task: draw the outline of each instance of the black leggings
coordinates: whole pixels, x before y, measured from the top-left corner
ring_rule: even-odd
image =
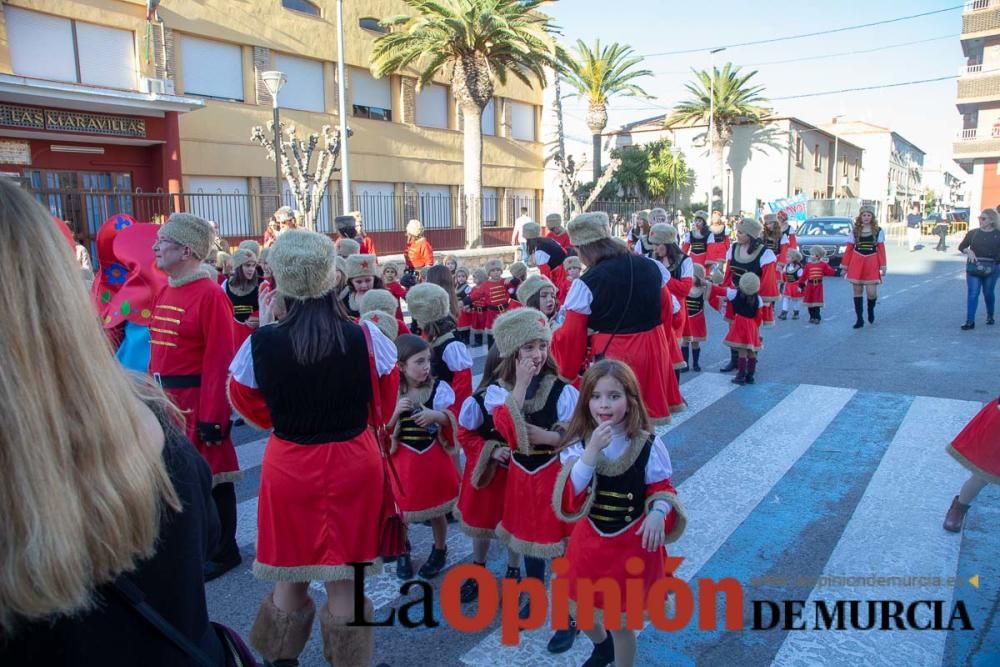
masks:
[[[531,577],[544,582],[545,578],[546,564],[546,559],[528,556],[524,556],[525,572],[527,577]]]
[[[237,503],[234,483],[229,482],[216,485],[212,490],[212,494],[219,516],[221,529],[220,534],[219,547],[212,560],[219,562],[230,561],[239,557],[239,549],[236,540],[237,518]]]

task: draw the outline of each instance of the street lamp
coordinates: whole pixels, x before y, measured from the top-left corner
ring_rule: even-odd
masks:
[[[262,72],[261,77],[272,99],[273,126],[274,138],[275,166],[277,208],[281,208],[282,192],[281,159],[282,154],[278,99],[278,94],[287,81],[286,75],[282,71],[271,70]]]
[[[342,213],[346,215],[352,208],[348,142],[349,134],[347,124],[346,99],[346,79],[344,45],[343,0],[337,0],[338,65],[338,106],[340,121],[341,183]]]
[[[833,174],[832,183],[834,188],[833,199],[837,199],[837,191],[838,169],[837,162],[838,158],[839,138],[835,131],[831,131],[835,139],[835,144],[833,160]],[[832,118],[832,124],[836,124],[837,119],[844,117],[844,114],[838,114]]]
[[[710,97],[709,136],[710,154],[714,139],[714,96],[715,54],[724,51],[726,47],[721,47],[710,50],[711,61],[710,84]],[[712,205],[712,200],[714,193],[714,172],[712,163],[714,156],[709,161],[709,184],[710,188],[708,202],[708,206],[711,213]]]

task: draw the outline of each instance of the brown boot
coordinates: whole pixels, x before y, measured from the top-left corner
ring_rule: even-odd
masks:
[[[967,512],[971,505],[961,503],[958,496],[956,494],[944,520],[943,528],[948,531],[953,532],[960,532]]]
[[[354,620],[354,614],[344,617],[336,617],[331,614],[328,606],[324,605],[320,614],[320,618],[324,649],[324,656],[329,663],[335,667],[367,667],[371,664],[374,647],[374,628],[370,626],[353,627],[346,625]],[[373,618],[374,609],[371,600],[365,599],[365,616],[369,621]]]
[[[265,659],[272,662],[283,660],[296,664],[298,658],[310,636],[316,610],[314,602],[309,598],[307,604],[299,610],[289,613],[281,610],[274,604],[273,593],[265,597],[249,634],[249,643]]]

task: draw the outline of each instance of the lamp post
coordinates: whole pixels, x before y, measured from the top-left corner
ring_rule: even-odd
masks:
[[[714,145],[714,88],[715,66],[715,54],[725,50],[725,47],[722,47],[710,50],[711,61],[710,84],[710,104],[709,127],[708,126],[710,154]],[[714,171],[712,163],[714,156],[711,156],[709,162],[709,193],[708,202],[709,214],[712,209],[712,200],[714,193]]]
[[[344,46],[343,0],[337,0],[338,65],[338,108],[340,119],[341,182],[342,214],[346,214],[352,209],[348,141],[349,134],[347,124],[346,99],[346,80]]]
[[[837,182],[839,177],[838,172],[837,159],[838,161],[839,136],[833,131],[831,131],[835,139],[835,145],[833,159],[833,174],[832,183],[834,188],[833,195],[833,199],[837,199]],[[832,118],[832,124],[836,124],[837,119],[844,117],[844,114],[838,114]]]
[[[278,99],[278,93],[287,81],[286,75],[282,71],[271,70],[262,72],[261,77],[272,99],[273,126],[274,138],[275,166],[277,208],[281,208],[282,190],[281,158],[282,154]]]

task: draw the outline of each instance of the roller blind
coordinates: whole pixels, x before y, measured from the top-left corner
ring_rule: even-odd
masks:
[[[447,88],[441,85],[431,84],[423,88],[416,99],[416,122],[419,126],[447,129],[448,125],[448,95]]]
[[[21,9],[6,5],[3,9],[6,25],[6,33],[9,44],[12,69],[18,75],[61,81],[76,82],[76,69],[71,20]]]
[[[512,137],[520,140],[535,141],[535,115],[533,106],[521,103],[511,102],[511,109]]]
[[[183,74],[184,93],[243,101],[243,74],[241,48],[236,45],[188,36],[182,36],[181,41],[181,54]]]
[[[355,197],[358,207],[362,214],[366,231],[391,231],[396,229],[395,200],[393,183],[357,183],[355,187]]]
[[[323,66],[321,62],[282,54],[274,54],[274,65],[277,70],[284,72],[287,76],[287,80],[278,95],[279,107],[321,112],[325,110],[324,95]]]
[[[388,78],[376,79],[366,71],[354,68],[351,72],[351,97],[353,105],[372,107],[390,110],[392,109],[390,86]]]
[[[137,82],[134,37],[133,32],[91,24],[76,22],[78,56],[80,67],[81,83],[135,91]]]

